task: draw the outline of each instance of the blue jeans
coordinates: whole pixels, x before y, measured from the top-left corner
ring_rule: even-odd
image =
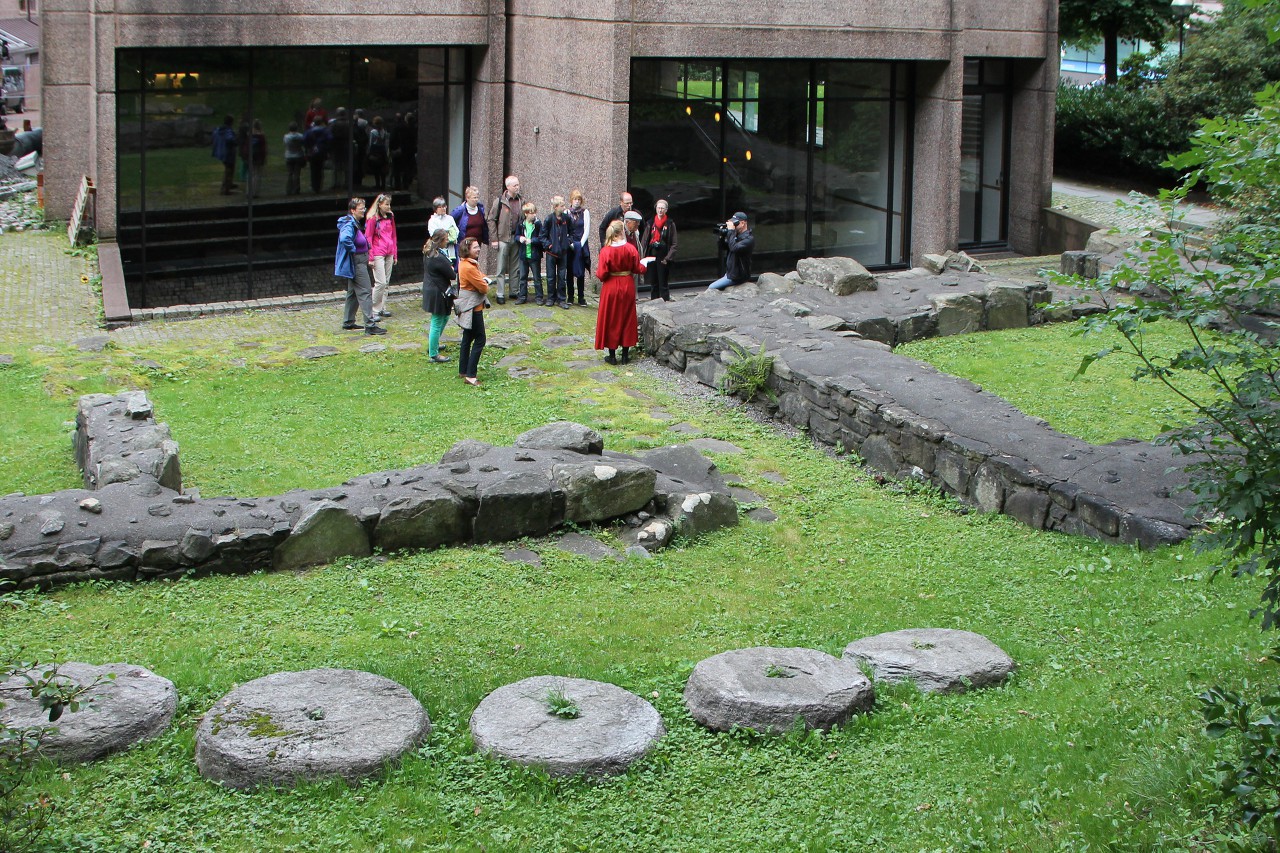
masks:
[[[541,266],[540,259],[537,255],[529,256],[522,252],[519,257],[519,283],[513,294],[520,299],[528,299],[528,281],[532,278],[534,292],[538,300],[543,299],[543,284],[541,274]]]
[[[743,283],[739,281],[733,281],[726,276],[720,278],[713,282],[708,287],[709,290],[723,290],[736,285]]]
[[[568,270],[566,257],[546,254],[546,265],[548,298],[553,302],[559,304],[567,304],[567,276]]]

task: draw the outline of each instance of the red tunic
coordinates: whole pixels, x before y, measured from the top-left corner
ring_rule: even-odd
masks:
[[[599,254],[596,275],[602,283],[598,312],[595,342],[595,349],[612,349],[635,346],[638,341],[635,280],[633,276],[643,273],[638,252],[630,242],[620,245],[608,245],[603,247]]]

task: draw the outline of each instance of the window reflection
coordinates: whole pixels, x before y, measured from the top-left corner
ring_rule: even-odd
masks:
[[[418,245],[429,214],[425,201],[446,190],[459,193],[466,181],[465,146],[467,113],[450,105],[467,103],[467,49],[376,47],[368,48],[251,48],[120,50],[117,54],[119,237],[132,304],[146,306],[252,298],[331,289],[334,224],[350,196],[391,192],[402,244]],[[420,256],[404,251],[395,280],[420,277]],[[419,147],[419,116],[431,116],[430,143]]]
[[[641,210],[649,214],[653,198],[668,198],[681,229],[679,277],[686,280],[710,279],[721,273],[713,225],[739,209],[750,211],[762,268],[784,268],[808,254],[849,255],[870,266],[898,265],[907,259],[905,188],[909,175],[909,67],[906,63],[777,61],[682,62],[675,60],[634,60],[629,149],[629,185]]]

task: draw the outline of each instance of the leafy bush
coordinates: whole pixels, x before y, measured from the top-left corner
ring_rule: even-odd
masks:
[[[1148,89],[1111,86],[1078,87],[1063,83],[1058,92],[1055,146],[1055,169],[1130,178],[1165,185],[1175,182],[1179,173],[1163,165],[1168,157],[1185,149],[1194,126],[1193,121],[1172,121]]]
[[[1198,419],[1170,432],[1165,438],[1190,457],[1191,486],[1207,527],[1198,544],[1225,555],[1216,571],[1230,570],[1234,576],[1258,575],[1264,583],[1258,615],[1264,630],[1280,628],[1280,354],[1274,346],[1280,310],[1280,201],[1274,152],[1280,149],[1280,87],[1271,86],[1257,96],[1257,108],[1241,118],[1219,118],[1203,122],[1188,152],[1168,165],[1191,169],[1177,189],[1161,194],[1169,226],[1167,232],[1138,243],[1139,255],[1103,275],[1093,284],[1113,306],[1106,313],[1084,319],[1084,331],[1115,330],[1125,342],[1085,358],[1080,370],[1119,348],[1137,360],[1136,377],[1160,380],[1194,406]],[[1208,736],[1229,739],[1236,749],[1216,764],[1216,786],[1236,807],[1236,818],[1223,842],[1228,849],[1275,849],[1280,839],[1280,698],[1273,687],[1256,700],[1216,686],[1200,696]],[[1239,206],[1239,214],[1221,224],[1209,247],[1190,246],[1179,226],[1180,204],[1191,188],[1203,180],[1222,198]],[[1195,343],[1172,357],[1152,353],[1143,332],[1152,323],[1171,320],[1185,325]],[[1217,393],[1203,398],[1189,390],[1188,376],[1208,381]],[[1157,295],[1115,301],[1116,291]],[[1268,659],[1276,664],[1278,647]]]
[[[1227,0],[1221,13],[1208,21],[1194,38],[1189,40],[1182,55],[1170,68],[1167,77],[1155,90],[1159,105],[1170,117],[1182,122],[1213,116],[1240,116],[1254,107],[1253,94],[1271,82],[1280,80],[1280,46],[1268,40],[1267,10],[1246,8],[1239,0]]]

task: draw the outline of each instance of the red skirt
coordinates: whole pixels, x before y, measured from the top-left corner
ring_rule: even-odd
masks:
[[[603,283],[600,296],[595,339],[595,350],[637,346],[638,338],[638,326],[634,275],[608,277]]]

